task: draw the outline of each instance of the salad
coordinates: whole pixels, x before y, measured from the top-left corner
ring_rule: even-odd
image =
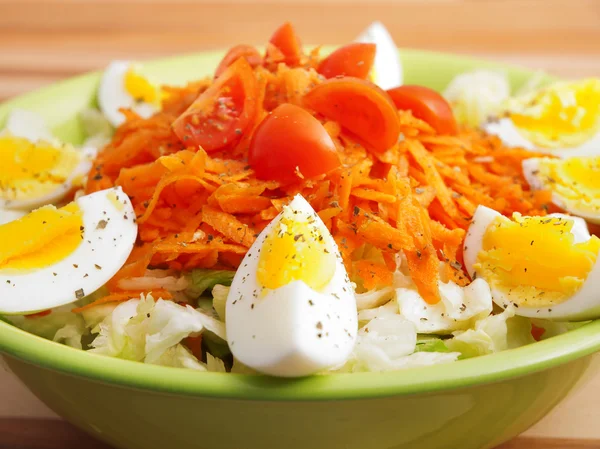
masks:
[[[352,42],[323,57],[319,48],[305,50],[289,22],[274,32],[264,52],[246,44],[233,47],[220,62],[213,77],[178,86],[158,86],[132,61],[115,61],[103,72],[98,90],[98,107],[80,114],[89,138],[79,147],[56,140],[38,114],[14,109],[0,134],[0,318],[31,333],[85,351],[139,362],[204,371],[265,374],[282,377],[392,370],[446,363],[520,347],[570,330],[600,316],[598,226],[600,219],[600,79],[545,84],[537,74],[519,91],[513,93],[504,73],[482,70],[458,75],[441,94],[424,86],[403,85],[402,63],[389,33],[378,21]]]

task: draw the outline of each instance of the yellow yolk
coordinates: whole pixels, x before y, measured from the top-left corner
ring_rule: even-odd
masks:
[[[145,78],[141,75],[137,73],[132,69],[129,69],[126,73],[124,79],[124,86],[126,91],[137,101],[153,104],[159,102],[160,96],[158,89]]]
[[[82,239],[83,230],[82,212],[74,202],[58,210],[53,206],[44,206],[19,219],[0,226],[0,270],[27,270],[43,268],[59,262],[76,250]]]
[[[0,137],[0,198],[9,200],[35,198],[51,192],[68,179],[81,160],[81,153],[69,147],[58,148],[46,142],[32,143],[26,139],[12,136]]]
[[[579,146],[597,134],[600,130],[600,80],[591,79],[583,81],[559,83],[521,98],[514,99],[509,108],[509,115],[517,129],[529,140],[540,147],[549,149]]]
[[[569,209],[575,209],[581,212],[600,213],[600,157],[576,157],[567,159],[555,159],[545,158],[540,160],[538,170],[537,177],[542,181],[544,188],[556,193],[566,202]]]
[[[287,209],[282,218],[271,234],[266,237],[259,258],[257,273],[257,279],[261,286],[268,289],[275,289],[286,285],[294,281],[302,281],[311,288],[318,291],[324,288],[330,281],[335,273],[336,263],[336,253],[328,241],[332,237],[323,235],[320,229],[316,226],[314,217],[304,215]]]
[[[474,267],[478,274],[490,283],[490,287],[503,291],[515,303],[529,307],[545,307],[557,304],[569,298],[580,289],[594,265],[600,248],[600,239],[594,236],[588,241],[581,243],[574,243],[574,238],[570,231],[573,225],[573,221],[560,218],[536,217],[525,217],[515,214],[512,221],[505,217],[499,217],[488,227],[482,242],[482,247]]]

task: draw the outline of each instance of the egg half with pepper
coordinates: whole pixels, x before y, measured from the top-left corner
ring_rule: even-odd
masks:
[[[526,217],[517,213],[510,219],[485,206],[478,206],[466,236],[464,246],[464,258],[465,266],[472,277],[485,279],[490,286],[494,302],[503,308],[513,304],[518,315],[530,317],[564,320],[584,320],[600,317],[600,265],[599,261],[600,239],[589,234],[584,219],[561,214],[539,217]]]
[[[27,211],[44,204],[58,202],[75,189],[82,186],[92,165],[92,161],[96,153],[96,149],[91,147],[78,149],[69,144],[63,144],[51,135],[42,117],[30,111],[16,110],[9,115],[5,128],[0,135],[0,209],[22,210]]]
[[[369,77],[372,82],[385,90],[400,86],[403,82],[403,68],[398,49],[391,35],[385,26],[380,21],[375,21],[366,29],[360,34],[356,40],[358,42],[376,44],[376,51],[372,69]]]
[[[538,190],[547,190],[552,192],[552,200],[554,204],[572,214],[584,218],[593,223],[600,224],[600,156],[594,157],[575,157],[566,159],[544,158],[532,158],[523,161],[522,165],[524,177],[532,188]]]
[[[97,96],[100,109],[106,118],[113,126],[117,127],[125,121],[125,117],[120,109],[129,109],[144,118],[150,117],[160,109],[161,103],[161,90],[146,77],[142,75],[139,66],[129,61],[112,61],[105,70],[102,76]]]
[[[600,155],[600,79],[588,79],[580,81],[560,82],[539,90],[508,100],[503,112],[498,119],[483,126],[488,133],[496,135],[507,145],[564,157]]]
[[[133,208],[127,195],[118,187],[83,196],[61,208],[48,205],[35,210],[19,219],[0,225],[0,314],[26,314],[48,309],[73,302],[95,291],[107,282],[123,265],[131,252],[137,235],[137,228]]]
[[[262,232],[247,253],[236,273],[227,300],[226,309],[228,342],[234,357],[244,364],[262,373],[284,377],[296,377],[309,375],[343,363],[353,350],[357,334],[357,310],[353,287],[348,277],[335,241],[322,221],[305,199],[298,194]]]

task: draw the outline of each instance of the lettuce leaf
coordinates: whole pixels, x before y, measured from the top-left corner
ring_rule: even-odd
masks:
[[[224,323],[189,306],[182,306],[171,301],[165,301],[161,299],[155,302],[151,295],[147,295],[139,300],[135,299],[119,304],[99,325],[100,333],[91,344],[92,348],[90,351],[115,357],[152,363],[157,363],[168,349],[178,345],[185,337],[198,335],[208,330],[222,339],[226,340]]]
[[[442,339],[438,337],[426,335],[424,336],[419,335],[416,343],[415,352],[436,352],[445,353],[450,351]]]
[[[476,322],[473,328],[463,331],[454,332],[454,337],[445,341],[445,345],[452,351],[461,353],[461,358],[469,358],[493,353],[526,345],[535,342],[531,334],[531,321],[527,318],[515,316],[513,308],[508,308],[501,313],[484,318]]]
[[[195,298],[199,298],[206,290],[211,289],[218,284],[226,286],[230,286],[236,271],[220,270],[197,269],[190,272],[190,285],[186,291],[189,296]]]
[[[213,301],[213,307],[221,320],[221,321],[225,322],[226,318],[226,303],[227,299],[230,289],[230,287],[218,284],[213,287],[212,291]]]

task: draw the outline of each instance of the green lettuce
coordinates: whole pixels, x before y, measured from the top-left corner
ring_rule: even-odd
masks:
[[[218,284],[213,287],[212,291],[213,301],[213,306],[220,319],[225,322],[226,318],[226,302],[230,289],[231,288],[223,285]]]
[[[445,344],[450,351],[461,353],[461,358],[470,358],[502,351],[519,347],[535,342],[531,334],[531,321],[527,318],[515,316],[514,309],[508,308],[499,314],[487,317],[476,322],[473,328],[465,331],[453,332],[454,337],[445,341]]]
[[[211,289],[218,284],[226,286],[230,286],[236,271],[220,270],[197,269],[192,271],[190,274],[190,285],[186,291],[189,296],[195,298],[199,298],[206,290]]]
[[[438,337],[426,335],[418,335],[415,350],[414,352],[436,352],[445,353],[450,351],[442,339]]]

